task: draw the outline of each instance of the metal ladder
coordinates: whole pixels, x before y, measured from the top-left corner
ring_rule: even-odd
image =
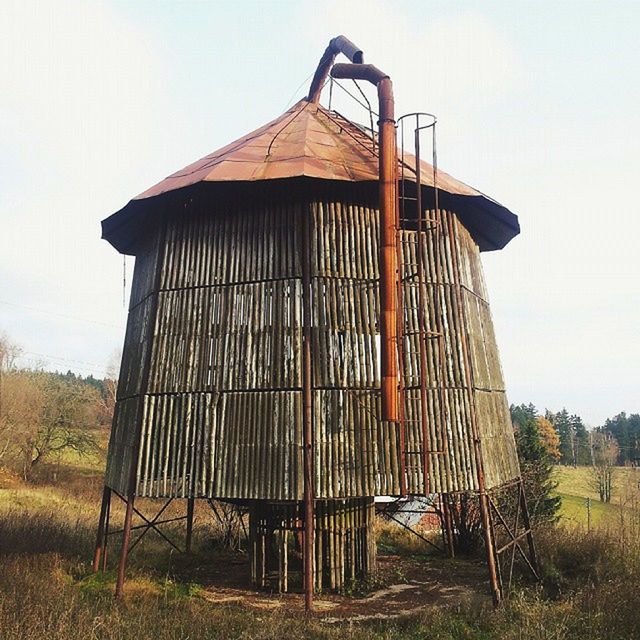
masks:
[[[399,275],[398,279],[399,335],[398,353],[400,376],[399,387],[400,407],[403,493],[409,493],[408,476],[414,475],[418,467],[423,479],[422,486],[413,487],[414,492],[427,494],[431,492],[430,458],[434,455],[446,455],[447,451],[445,402],[444,393],[446,380],[444,322],[443,317],[442,257],[443,227],[437,192],[436,174],[434,173],[435,209],[429,214],[423,205],[421,188],[422,168],[420,164],[420,132],[435,126],[435,119],[428,114],[414,113],[399,118],[400,142],[398,188],[398,218],[397,243]],[[405,159],[404,119],[415,119],[413,132],[415,165],[411,166]],[[439,392],[439,407],[436,424],[429,424],[428,395],[430,389]],[[419,412],[407,417],[407,396],[417,390],[419,394]],[[431,367],[435,386],[428,386],[430,340],[436,343],[436,367]],[[418,384],[407,378],[407,362],[418,356]],[[413,304],[404,305],[407,282],[409,287],[417,287],[417,295],[411,296]],[[412,432],[414,444],[421,443],[418,448],[410,447],[406,437],[408,429]],[[407,195],[407,181],[416,184],[415,195]],[[417,337],[417,349],[412,349],[407,338]],[[414,320],[412,329],[407,328],[409,318]],[[430,290],[432,294],[433,308],[429,309]],[[432,257],[426,254],[430,246],[434,249]],[[408,245],[414,245],[414,252],[408,251]],[[415,229],[415,234],[409,235],[408,231]],[[416,427],[421,430],[417,438]],[[427,116],[431,121],[424,125]]]

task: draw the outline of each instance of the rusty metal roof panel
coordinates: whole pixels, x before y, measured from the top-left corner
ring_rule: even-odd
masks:
[[[327,179],[340,179],[354,181],[374,181],[378,179],[378,158],[373,151],[371,139],[352,123],[316,105],[303,100],[272,122],[169,176],[134,199],[139,200],[201,182],[248,181],[302,176]],[[438,175],[439,188],[461,195],[482,195],[481,193],[439,170]],[[422,161],[423,169],[422,184],[433,186],[432,166]],[[407,155],[404,162],[411,167],[415,166],[414,157]]]
[[[306,178],[345,182],[376,182],[378,178],[378,158],[374,143],[370,135],[350,121],[318,104],[301,100],[282,115],[256,130],[172,174],[135,198],[118,212],[103,222],[103,236],[122,252],[126,244],[121,236],[116,239],[114,229],[130,228],[131,217],[140,214],[140,207],[146,202],[150,208],[156,196],[206,183],[233,183]],[[517,217],[501,205],[485,195],[438,169],[437,176],[438,189],[451,196],[462,219],[477,238],[482,250],[500,248],[519,232]],[[433,167],[422,161],[421,183],[427,187],[433,187]],[[405,179],[414,181],[415,157],[404,154]]]

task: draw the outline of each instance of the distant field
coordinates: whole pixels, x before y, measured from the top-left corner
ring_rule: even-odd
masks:
[[[561,522],[568,524],[579,524],[587,527],[587,498],[591,498],[591,525],[596,525],[613,522],[613,518],[619,518],[621,508],[626,511],[628,507],[629,490],[637,490],[640,482],[640,468],[617,467],[614,472],[614,489],[611,503],[601,503],[597,491],[592,485],[592,471],[590,467],[580,467],[576,468],[561,466],[557,466],[554,471],[555,478],[558,482],[557,493],[562,499],[562,504],[560,514]]]

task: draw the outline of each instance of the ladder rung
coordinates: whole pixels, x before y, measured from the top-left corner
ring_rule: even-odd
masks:
[[[417,330],[419,331],[407,331],[403,332],[402,336],[423,335],[427,338],[433,338],[442,336],[442,333],[429,331],[424,332]]]
[[[442,450],[428,450],[424,452],[422,451],[404,451],[405,456],[406,455],[422,455],[425,453],[429,455],[443,455],[447,453],[446,451]]]
[[[423,224],[427,224],[436,226],[442,224],[440,221],[435,218],[422,218],[422,221],[418,218],[397,218],[401,222],[409,222],[417,224],[420,222]],[[412,240],[408,238],[402,241],[405,242],[417,242],[416,240]],[[429,231],[430,227],[423,227],[422,231]],[[399,231],[403,231],[403,229],[399,229]]]

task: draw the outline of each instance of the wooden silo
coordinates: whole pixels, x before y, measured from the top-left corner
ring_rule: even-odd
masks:
[[[397,342],[399,420],[381,420],[379,145],[361,128],[308,97],[270,123],[166,178],[103,222],[103,235],[118,251],[137,256],[110,449],[96,559],[104,539],[111,491],[128,501],[118,583],[121,591],[135,497],[186,499],[190,515],[195,499],[221,499],[249,507],[252,574],[256,584],[265,585],[269,568],[278,568],[282,590],[287,588],[288,537],[306,525],[307,550],[313,555],[315,589],[342,587],[348,579],[369,574],[376,562],[372,530],[375,496],[480,493],[518,479],[520,473],[479,253],[502,248],[519,230],[516,216],[493,200],[427,164],[405,157],[397,168],[399,212],[419,198],[421,214],[397,214],[396,230],[399,336]]]

